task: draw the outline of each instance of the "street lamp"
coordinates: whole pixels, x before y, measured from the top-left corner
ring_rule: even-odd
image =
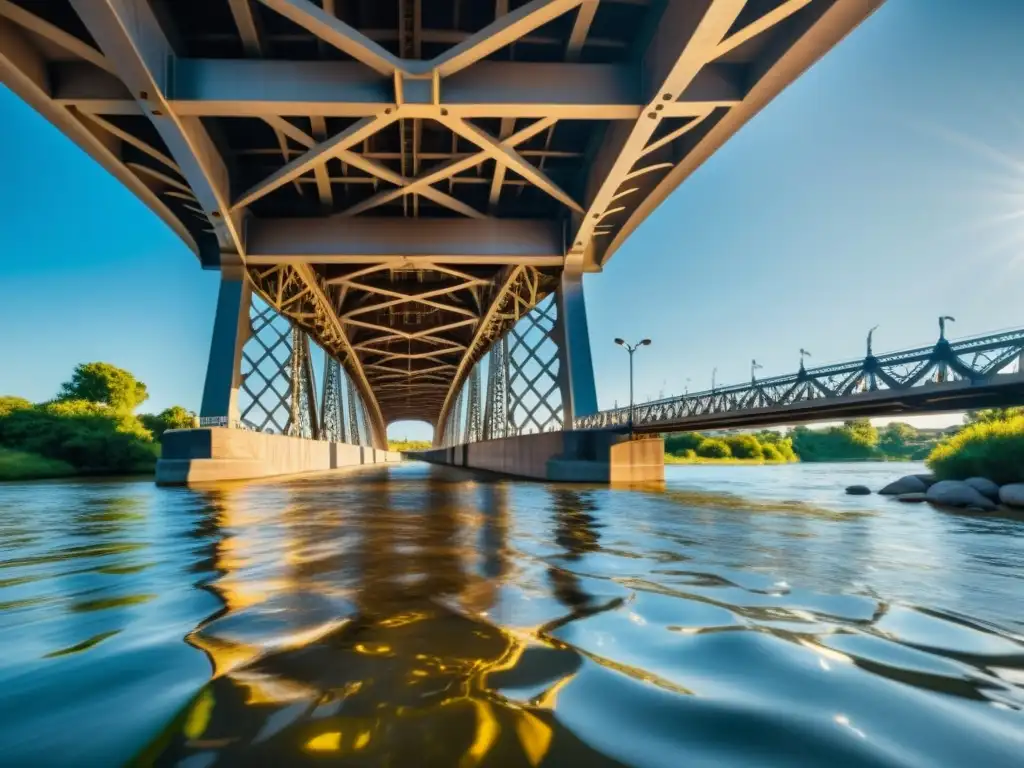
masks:
[[[630,345],[620,338],[615,338],[614,342],[619,345],[625,347],[629,354],[630,388],[629,419],[629,427],[631,431],[633,427],[634,395],[633,356],[635,351],[640,347],[650,345],[652,341],[648,338],[644,339],[633,345]]]
[[[716,389],[716,381],[717,367],[714,367],[712,372],[711,389],[713,395]]]

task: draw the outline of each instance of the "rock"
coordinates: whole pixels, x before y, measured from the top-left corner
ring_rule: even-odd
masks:
[[[999,486],[989,479],[982,477],[972,477],[965,480],[964,482],[972,487],[984,496],[994,502],[999,501]]]
[[[1011,507],[1024,508],[1024,483],[1016,483],[1004,485],[999,489],[999,500],[1004,504]]]
[[[929,488],[920,478],[914,475],[907,475],[887,485],[879,491],[880,494],[889,495],[899,495],[909,493],[923,493]]]
[[[851,485],[846,488],[846,494],[851,495],[870,495],[871,491],[868,487],[861,485]]]
[[[920,480],[928,487],[929,487],[939,481],[933,474],[927,473],[929,474],[920,474],[912,475]]]
[[[929,487],[926,493],[926,500],[938,505],[957,508],[973,507],[983,511],[991,511],[997,507],[994,503],[965,482],[949,480],[942,480]]]
[[[918,503],[926,501],[926,494],[922,492],[915,492],[913,493],[907,493],[898,495],[895,497],[898,501],[906,503]]]

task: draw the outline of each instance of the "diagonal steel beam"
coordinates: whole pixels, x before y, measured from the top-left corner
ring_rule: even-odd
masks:
[[[116,73],[112,63],[99,51],[73,35],[7,0],[0,0],[0,15],[9,19],[15,23],[46,39],[78,57],[110,73]]]
[[[761,33],[782,21],[809,4],[812,0],[786,0],[772,10],[721,41],[715,50],[713,58],[717,58],[726,54]]]
[[[264,55],[262,37],[257,18],[252,7],[253,0],[228,0],[229,8],[242,41],[245,52],[248,56],[258,57]]]
[[[105,140],[87,127],[74,112],[55,103],[52,98],[46,62],[15,25],[4,18],[0,18],[0,81],[49,121],[149,207],[196,255],[202,257],[197,241],[183,223],[151,187],[129,169],[122,160],[117,143]]]
[[[345,150],[338,153],[338,159],[400,188],[410,185],[415,181],[393,171],[384,165],[350,150]],[[471,218],[484,218],[484,215],[472,207],[441,191],[428,188],[417,191],[423,196]],[[289,121],[281,117],[268,116],[263,119],[277,130],[308,148],[316,147],[317,141]],[[349,215],[346,210],[345,215]]]
[[[159,133],[205,213],[223,250],[232,251],[244,259],[244,242],[241,225],[241,211],[230,209],[230,185],[227,167],[199,119],[190,117],[180,118],[172,110],[166,99],[168,76],[175,54],[148,0],[70,0],[72,6],[106,57],[117,68],[117,73]]]
[[[447,77],[470,66],[518,39],[578,6],[584,0],[533,0],[502,16],[465,40],[429,62],[429,69],[437,72],[440,77]]]
[[[306,29],[315,36],[382,74],[390,76],[397,71],[406,71],[406,63],[357,30],[308,0],[258,0],[264,4],[284,16],[297,25]]]
[[[598,0],[585,0],[580,5],[570,36],[566,52],[567,61],[578,61],[598,7]]]
[[[431,185],[450,178],[463,171],[483,163],[490,155],[486,152],[481,152],[474,155],[456,159],[432,169],[401,187],[382,191],[351,207],[342,212],[342,216],[352,216],[391,201],[403,195],[414,193],[426,195],[423,190],[431,188]],[[554,118],[545,118],[535,122],[511,136],[501,145],[510,149],[530,139],[556,122]]]
[[[332,159],[337,157],[346,150],[379,131],[397,119],[397,112],[389,110],[385,113],[361,119],[339,133],[309,149],[306,153],[288,163],[266,179],[244,193],[231,207],[232,212],[250,205],[285,184],[299,177]]]

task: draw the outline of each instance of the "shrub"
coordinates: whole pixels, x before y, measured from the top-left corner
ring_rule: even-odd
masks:
[[[763,448],[760,442],[753,435],[746,434],[742,435],[735,435],[729,436],[724,439],[734,457],[744,459],[753,459],[758,460],[763,458]]]
[[[687,450],[696,450],[700,443],[704,440],[704,436],[697,432],[686,432],[669,435],[665,438],[665,451],[671,454],[680,456],[685,454]]]
[[[4,417],[17,410],[31,409],[33,406],[31,402],[24,398],[13,396],[0,396],[0,418]]]
[[[965,479],[972,476],[984,476],[999,484],[1024,482],[1024,416],[1017,416],[1003,421],[980,421],[966,427],[954,436],[943,441],[932,451],[927,460],[928,467],[941,479]]]
[[[76,365],[70,380],[61,386],[60,400],[81,400],[104,404],[120,411],[131,412],[148,397],[146,385],[138,380],[129,372],[108,363],[99,362]]]
[[[698,446],[696,450],[697,455],[706,458],[730,458],[732,454],[728,444],[721,440],[710,438],[705,438]]]
[[[181,406],[172,406],[157,414],[142,414],[139,418],[142,425],[152,433],[154,437],[158,437],[168,430],[173,429],[184,429],[196,427],[196,415]]]
[[[763,459],[767,461],[779,462],[784,460],[784,458],[776,446],[772,444],[768,444],[761,446],[762,450]]]

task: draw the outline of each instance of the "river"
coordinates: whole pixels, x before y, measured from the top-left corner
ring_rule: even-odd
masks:
[[[227,765],[480,766],[1024,766],[1024,516],[955,514],[877,497],[845,497],[843,487],[860,482],[875,488],[920,465],[670,466],[665,490],[631,490],[499,481],[451,469],[411,463],[324,476],[196,489],[159,489],[144,480],[0,484],[0,763],[6,766],[151,764],[192,768]]]

